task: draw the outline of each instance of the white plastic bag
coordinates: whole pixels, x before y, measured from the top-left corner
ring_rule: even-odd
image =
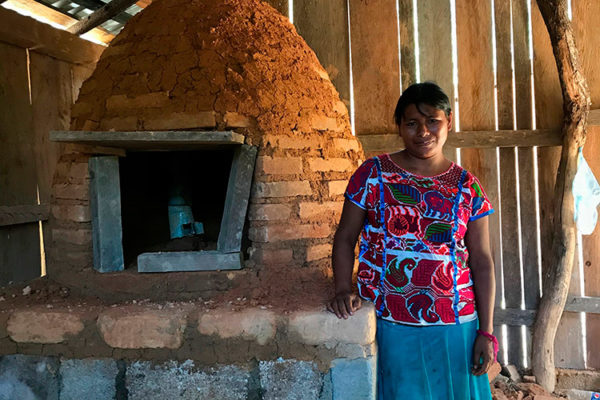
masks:
[[[589,235],[594,231],[598,218],[597,207],[600,202],[600,185],[585,160],[580,149],[578,159],[578,168],[573,183],[572,191],[574,198],[575,207],[574,216],[577,228],[580,233],[584,235]]]

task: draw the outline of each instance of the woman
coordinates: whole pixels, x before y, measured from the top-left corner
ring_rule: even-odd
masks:
[[[442,149],[452,125],[452,113],[448,98],[435,83],[422,83],[410,86],[400,97],[395,112],[395,120],[405,145],[405,150],[372,158],[361,165],[351,178],[346,191],[346,199],[333,247],[333,264],[335,280],[335,297],[328,303],[328,309],[340,318],[347,318],[361,306],[361,298],[374,302],[377,313],[378,370],[378,398],[386,400],[401,399],[492,399],[486,373],[497,353],[497,342],[493,334],[493,309],[495,293],[494,269],[489,246],[487,217],[493,210],[478,180],[470,173],[444,157]],[[359,249],[358,288],[360,297],[353,293],[351,280],[354,262],[354,250],[359,233],[361,237]]]

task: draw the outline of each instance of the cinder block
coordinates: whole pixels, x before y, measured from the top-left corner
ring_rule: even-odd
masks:
[[[260,375],[260,381],[263,392],[263,400],[318,400],[323,384],[323,378],[316,365],[312,362],[291,360],[278,360],[276,361],[262,361],[259,363]]]
[[[194,400],[199,399],[213,399],[246,400],[248,391],[249,371],[245,368],[234,366],[226,366],[208,369],[204,371],[196,368],[193,361],[188,360],[182,363],[172,361],[158,365],[145,361],[140,361],[129,364],[126,373],[126,385],[129,400],[168,399]]]
[[[111,359],[66,359],[61,361],[60,372],[61,378],[61,383],[60,400],[111,400],[115,398],[116,394],[116,378],[119,371],[115,360]]]
[[[34,400],[38,399],[53,400],[59,400],[59,364],[57,359],[53,357],[44,357],[21,355],[9,355],[0,358],[0,400]]]
[[[331,376],[332,384],[333,400],[376,400],[376,357],[369,357],[367,358],[360,358],[352,360],[346,359],[337,359],[332,361]]]

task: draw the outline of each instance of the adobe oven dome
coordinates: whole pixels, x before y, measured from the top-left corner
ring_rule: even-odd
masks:
[[[314,53],[287,19],[270,6],[257,0],[158,0],[131,19],[102,55],[93,74],[83,85],[72,113],[72,130],[166,130],[199,128],[256,127],[261,133],[280,134],[307,133],[329,129],[341,133],[335,136],[351,136],[347,110]],[[255,136],[256,130],[250,128],[249,136]]]

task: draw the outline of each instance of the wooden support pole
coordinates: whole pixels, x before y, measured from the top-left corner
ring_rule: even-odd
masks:
[[[69,32],[77,35],[83,34],[107,21],[126,9],[133,4],[136,3],[136,0],[113,0],[104,6],[71,26],[68,29]]]
[[[556,380],[554,357],[554,342],[557,329],[567,298],[569,284],[573,266],[576,237],[574,218],[574,203],[571,191],[574,176],[576,172],[578,151],[584,145],[586,134],[586,124],[591,103],[588,88],[580,66],[573,30],[567,14],[567,0],[536,0],[549,33],[558,70],[562,91],[564,115],[562,131],[563,137],[563,144],[554,195],[555,202],[552,264],[546,268],[543,280],[543,296],[540,302],[533,333],[532,367],[538,383],[550,392],[554,391]]]

